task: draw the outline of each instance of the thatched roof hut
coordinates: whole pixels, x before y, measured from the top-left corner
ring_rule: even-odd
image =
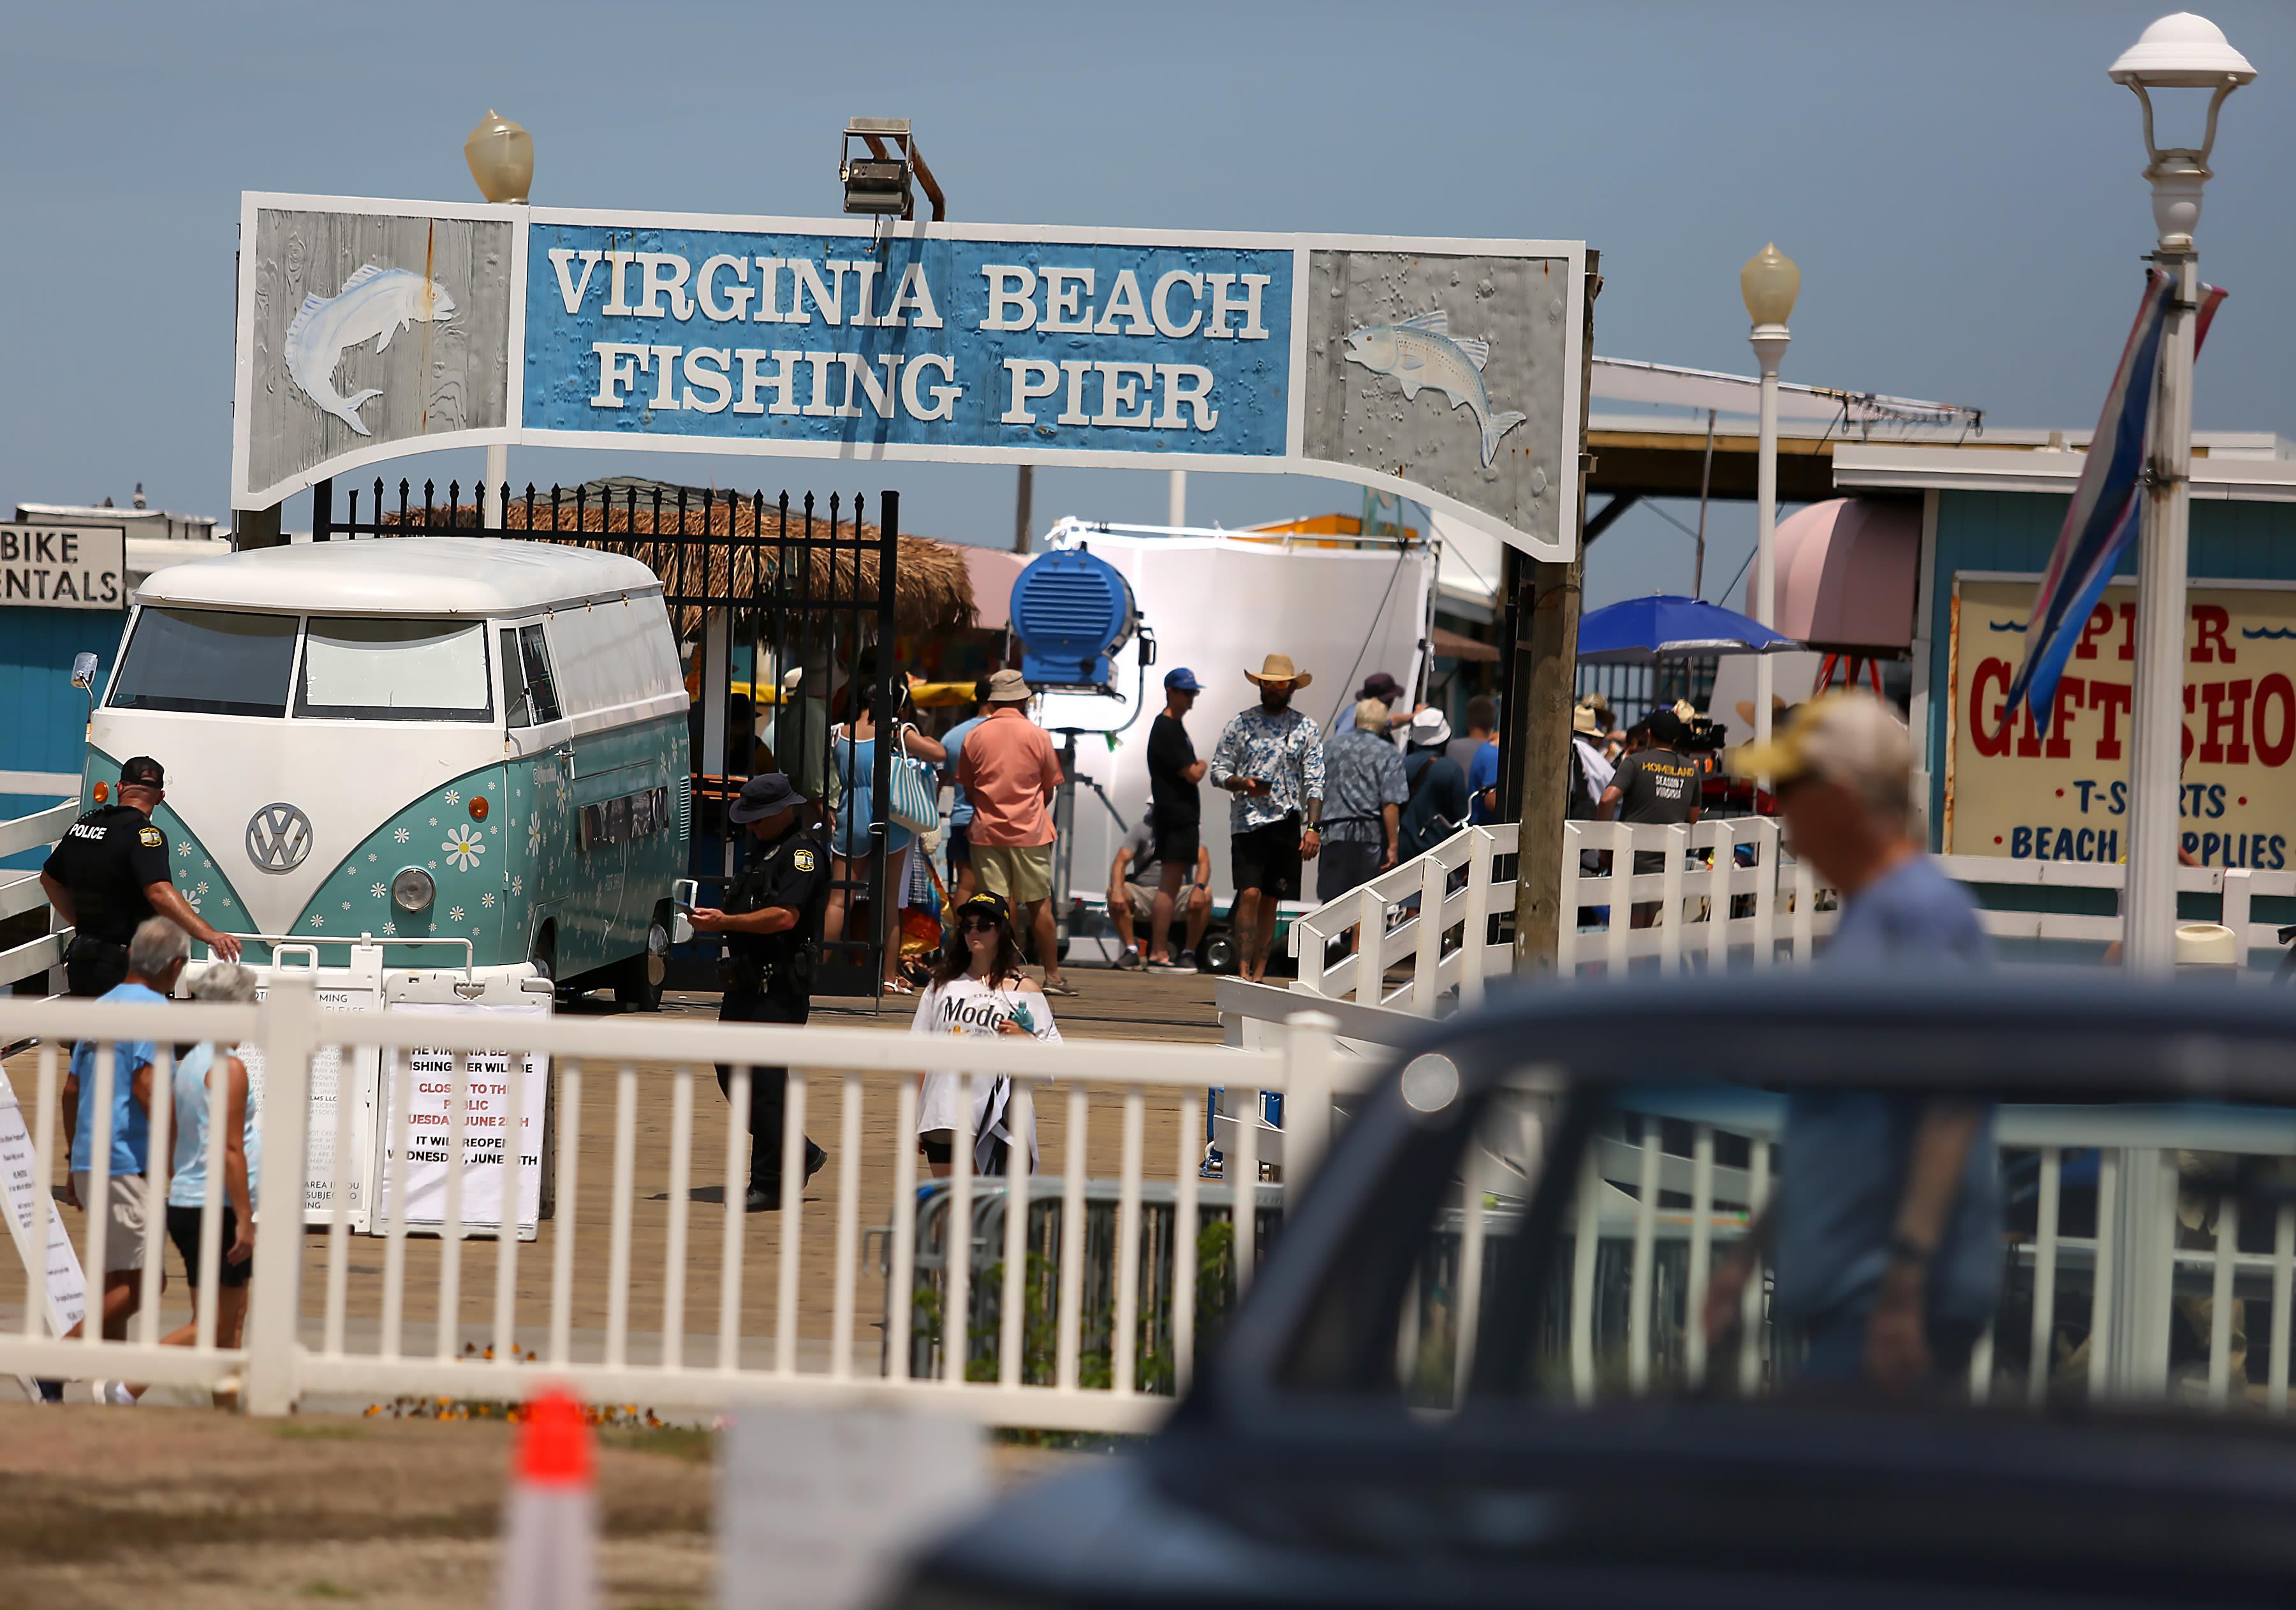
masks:
[[[874,603],[878,590],[880,525],[865,522],[866,503],[826,500],[808,515],[803,502],[619,478],[511,500],[504,513],[505,531],[634,556],[661,578],[680,637],[697,635],[703,607],[725,604],[739,610],[781,593],[783,568],[808,563],[810,576],[789,575],[787,596],[801,593],[815,603]],[[961,551],[943,543],[903,535],[898,540],[894,576],[896,629],[906,636],[971,628],[977,615],[970,575]],[[466,505],[430,510],[385,511],[381,525],[426,530],[480,528],[479,509]]]

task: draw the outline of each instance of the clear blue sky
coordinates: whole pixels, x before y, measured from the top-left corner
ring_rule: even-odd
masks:
[[[830,216],[839,205],[832,159],[848,114],[909,115],[960,218],[977,221],[1586,239],[1603,253],[1598,352],[1748,373],[1737,266],[1772,238],[1803,267],[1788,378],[1975,404],[2004,424],[2092,424],[2152,244],[2136,103],[2103,69],[2171,1],[1884,4],[1169,4],[1152,8],[1016,4],[822,5],[426,3],[372,7],[207,2],[23,7],[10,13],[10,95],[0,186],[16,239],[0,261],[12,350],[0,400],[0,501],[126,500],[138,480],[160,505],[226,516],[234,256],[242,189],[456,199],[473,197],[460,142],[490,105],[534,132],[537,199],[564,204]],[[2260,70],[2226,105],[2200,239],[2206,276],[2233,290],[2198,376],[2197,425],[2296,433],[2296,308],[2285,288],[2296,250],[2296,7],[2212,0],[2210,13]],[[1012,472],[970,466],[890,466],[861,473],[863,489],[899,487],[911,530],[970,540],[1010,541]],[[1592,552],[1588,601],[1689,584],[1688,539],[1638,509]],[[1357,505],[1353,489],[1304,480],[1195,475],[1190,516],[1230,522]],[[1165,486],[1157,474],[1042,471],[1037,481],[1038,529],[1058,513],[1160,522]],[[513,456],[518,480],[608,473],[707,474],[709,460],[529,451]],[[1716,514],[1710,596],[1751,546],[1751,513],[1737,505]],[[480,472],[476,452],[412,461],[440,480]],[[851,470],[792,464],[789,484],[828,490]],[[748,487],[756,460],[719,469]]]

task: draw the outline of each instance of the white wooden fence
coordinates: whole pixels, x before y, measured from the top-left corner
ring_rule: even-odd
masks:
[[[1980,1399],[2003,1387],[2038,1403],[2053,1394],[2139,1400],[2171,1395],[2218,1407],[2240,1401],[2283,1414],[2289,1406],[2292,1294],[2296,1292],[2296,1205],[2280,1205],[2243,1241],[2241,1202],[2226,1191],[2236,1158],[2296,1159],[2296,1112],[2184,1105],[2004,1107],[1997,1117],[1996,1146],[2021,1159],[2013,1219],[2021,1225],[2006,1244],[2000,1319],[1980,1342],[1971,1364],[1971,1390]],[[1750,1118],[1745,1092],[1710,1112],[1686,1086],[1677,1103],[1648,1103],[1587,1150],[1570,1224],[1571,1277],[1566,1327],[1569,1377],[1578,1398],[1697,1388],[1710,1368],[1699,1316],[1718,1253],[1737,1243],[1781,1178],[1773,1158],[1783,1101]],[[1760,1280],[1747,1286],[1743,1346],[1730,1363],[1738,1389],[1751,1392],[1775,1378],[1775,1331],[1766,1324]],[[2083,1234],[2066,1233],[2067,1165],[2080,1167]],[[1660,1138],[1664,1120],[1689,1125],[1689,1148],[1668,1150]],[[1747,1156],[1743,1167],[1718,1166],[1717,1143],[1734,1138]],[[1496,1218],[1475,1192],[1464,1210],[1472,1218]],[[2015,1348],[1997,1347],[2002,1321],[2014,1327]],[[1481,1242],[1499,1226],[1467,1225],[1467,1238]],[[1685,1208],[1662,1206],[1662,1192],[1688,1196]]]
[[[1202,1092],[1209,1084],[1286,1095],[1286,1179],[1304,1178],[1327,1142],[1336,1067],[1329,1019],[1300,1014],[1282,1050],[1246,1052],[1130,1042],[936,1038],[928,1044],[906,1032],[608,1019],[327,1011],[292,973],[279,974],[259,1006],[141,1005],[0,998],[0,1042],[41,1036],[33,1091],[34,1180],[55,1177],[58,1098],[70,1043],[95,1041],[92,1201],[103,1199],[115,1044],[142,1039],[167,1044],[205,1039],[260,1047],[266,1072],[259,1200],[303,1202],[311,1058],[316,1050],[381,1047],[402,1157],[410,1136],[412,1052],[449,1053],[455,1066],[434,1324],[428,1352],[407,1347],[407,1218],[403,1193],[393,1190],[381,1258],[380,1322],[351,1346],[347,1299],[373,1242],[352,1248],[343,1181],[352,1102],[336,1100],[336,1187],[319,1312],[306,1318],[303,1234],[292,1216],[262,1212],[244,1347],[214,1345],[213,1279],[201,1282],[198,1346],[160,1344],[159,1259],[147,1261],[141,1311],[127,1341],[45,1336],[41,1302],[28,1300],[20,1334],[0,1336],[0,1374],[210,1384],[238,1374],[250,1412],[283,1415],[304,1395],[518,1397],[541,1375],[568,1383],[586,1400],[708,1409],[761,1397],[895,1401],[996,1424],[1095,1431],[1140,1431],[1157,1422],[1171,1400],[1136,1389],[1144,1178],[1161,1173],[1172,1181],[1171,1343],[1178,1386],[1193,1369]],[[1033,1103],[1065,1103],[1065,1155],[1044,1162],[1060,1176],[1062,1226],[1084,1224],[1090,1089],[1119,1094],[1122,1110],[1108,1388],[1078,1385],[1084,1236],[1058,1236],[1056,1364],[1050,1384],[1023,1384],[1021,1337],[1029,1214],[1006,1213],[995,1381],[965,1378],[975,1348],[944,1344],[939,1378],[912,1378],[906,1361],[918,1274],[915,1069],[926,1059],[939,1068],[1013,1076],[1014,1122],[1026,1123]],[[558,1132],[546,1302],[521,1295],[520,1236],[464,1216],[469,1059],[530,1052],[547,1056]],[[789,1066],[770,1362],[746,1356],[742,1329],[748,1135],[730,1122],[723,1159],[694,1156],[695,1081],[719,1062],[735,1064],[731,1110],[747,1112],[749,1066]],[[691,1187],[706,1178],[724,1181],[726,1231],[718,1267],[716,1343],[695,1358],[685,1335]],[[861,1199],[863,1077],[897,1075],[890,1201]],[[652,1330],[631,1302],[634,1205],[660,1191],[668,1200],[661,1311]],[[883,1271],[890,1373],[855,1365],[868,1230],[890,1217]],[[829,1347],[804,1349],[821,1367],[800,1370],[800,1261],[817,1236],[834,1247]],[[467,1240],[492,1237],[491,1358],[467,1354],[461,1281]],[[670,1084],[668,1164],[662,1178],[636,1178],[634,1138],[642,1083]],[[612,1180],[603,1224],[586,1219],[578,1189],[582,1135],[603,1124],[612,1136]],[[800,1148],[809,1120],[834,1142],[833,1207],[807,1206]],[[607,1269],[603,1333],[576,1335],[571,1318],[578,1262]],[[1144,1156],[1144,1102],[1154,1094],[1177,1103],[1178,1146],[1160,1162]],[[972,1259],[941,1249],[940,1313],[961,1336]],[[971,1226],[972,1198],[1007,1183],[957,1171],[940,1224]],[[108,1216],[87,1216],[83,1266],[103,1268]],[[1248,1129],[1230,1165],[1236,1180],[1259,1177]],[[154,1134],[168,1131],[170,1080],[155,1079]],[[512,1079],[504,1132],[520,1135],[521,1080]],[[1237,1282],[1249,1283],[1254,1239],[1236,1236]],[[545,1337],[532,1368],[520,1368],[521,1341]],[[970,1155],[972,1137],[959,1130],[954,1154]],[[27,1297],[43,1276],[26,1266]]]
[[[76,799],[22,817],[0,822],[0,857],[12,857],[24,851],[51,847],[82,812]],[[0,990],[61,965],[71,935],[68,929],[40,937],[0,952]],[[0,870],[0,920],[46,908],[48,902],[36,870]]]
[[[1554,969],[1563,978],[1623,980],[1633,968],[1791,965],[1809,962],[1837,919],[1837,896],[1785,847],[1775,818],[1708,818],[1690,827],[1569,823],[1558,886],[1563,920]],[[1291,992],[1427,1016],[1480,1003],[1488,979],[1512,973],[1515,962],[1507,923],[1515,904],[1515,824],[1465,827],[1433,850],[1304,915],[1288,931],[1300,973]],[[2023,891],[2076,888],[2119,891],[2126,867],[1963,855],[1939,858],[1949,877],[1991,891],[1981,922],[1997,938],[2103,944],[2120,937],[2117,916],[2001,908]],[[2296,896],[2296,872],[2180,867],[2179,891],[2217,895],[2223,922],[2240,934],[2244,958],[2280,951],[2276,924],[2251,919],[2253,898]],[[1620,908],[1651,908],[1653,925],[1636,928]],[[1658,869],[1633,872],[1636,856],[1663,858]],[[1608,856],[1602,871],[1583,869],[1587,854]]]

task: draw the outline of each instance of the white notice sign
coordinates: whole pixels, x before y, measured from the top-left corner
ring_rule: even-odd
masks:
[[[547,1058],[526,1054],[512,1054],[476,1052],[464,1054],[465,1165],[461,1216],[464,1227],[492,1230],[501,1223],[504,1162],[512,1077],[521,1080],[517,1228],[529,1239],[538,1230]],[[393,1210],[401,1176],[398,1152],[406,1148],[406,1216],[409,1224],[438,1227],[445,1223],[455,1053],[419,1047],[405,1055],[408,1060],[406,1113],[387,1113],[378,1228]],[[395,1002],[390,1009],[440,1014],[540,1019],[549,1016],[549,998],[533,996],[516,1004]],[[384,1072],[385,1104],[396,1103],[399,1077],[395,1052]]]
[[[937,1416],[845,1409],[783,1409],[745,1405],[735,1413],[726,1438],[718,1489],[718,1604],[722,1610],[862,1610],[886,1601],[913,1558],[981,1507],[988,1494],[981,1433],[972,1425]]]
[[[0,1183],[5,1183],[8,1224],[21,1267],[45,1263],[47,1322],[52,1335],[60,1337],[85,1317],[86,1282],[62,1213],[52,1209],[47,1182],[36,1178],[34,1147],[22,1112],[4,1073],[0,1073]],[[45,1257],[35,1253],[38,1213],[44,1206],[49,1207]]]
[[[308,1121],[305,1175],[304,1221],[310,1225],[332,1223],[339,1100],[351,1101],[345,1188],[353,1228],[369,1228],[368,1170],[365,1161],[371,1156],[381,1055],[377,1047],[353,1047],[347,1080],[343,1047],[322,1044],[313,1057],[308,1092]],[[315,992],[323,1013],[373,1010],[377,993],[367,989],[320,988]],[[259,1044],[249,1041],[235,1049],[249,1074],[250,1100],[260,1109],[265,1089],[265,1069]]]

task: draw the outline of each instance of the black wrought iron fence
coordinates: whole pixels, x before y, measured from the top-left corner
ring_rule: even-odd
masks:
[[[891,743],[855,741],[850,720],[871,692],[881,737],[890,735],[901,670],[894,654],[899,495],[883,492],[873,527],[865,497],[733,492],[622,480],[548,489],[472,486],[467,504],[461,482],[375,481],[348,491],[339,516],[332,481],[314,487],[314,540],[488,535],[600,548],[639,560],[660,579],[693,693],[692,875],[718,884],[731,875],[742,837],[725,809],[754,771],[780,768],[810,802],[835,851],[832,921],[816,992],[876,994],[883,971],[882,944],[898,943],[899,927],[882,915],[898,904],[904,858],[887,855]],[[745,686],[734,677],[737,646],[747,644],[750,676]],[[866,924],[851,918],[864,899],[873,914]],[[714,941],[690,960],[716,961]]]

